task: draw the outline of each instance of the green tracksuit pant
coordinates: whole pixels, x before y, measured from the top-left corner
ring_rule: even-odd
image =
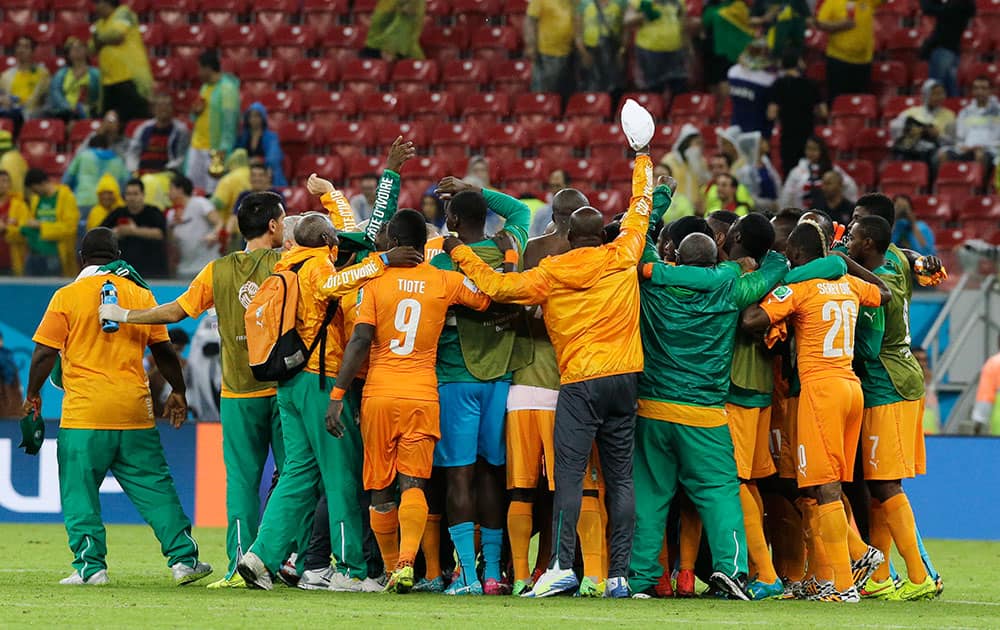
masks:
[[[276,572],[289,553],[296,550],[296,541],[309,534],[316,505],[321,492],[326,493],[330,521],[331,546],[339,571],[363,579],[367,576],[367,566],[362,548],[363,538],[361,507],[363,495],[362,478],[363,453],[359,428],[355,422],[356,402],[345,397],[343,417],[345,426],[345,436],[336,439],[326,431],[325,416],[334,379],[328,376],[325,389],[320,388],[320,375],[304,371],[278,387],[278,402],[281,413],[285,450],[285,466],[265,510],[258,535],[252,550],[272,572]]]
[[[656,585],[663,571],[659,561],[670,504],[680,483],[700,513],[713,558],[713,570],[732,576],[747,573],[747,547],[733,447],[728,425],[711,428],[696,427],[641,417],[636,422],[634,461],[634,475],[636,503],[636,523],[630,567],[630,587],[635,593]]]
[[[85,580],[106,567],[106,530],[102,522],[99,489],[109,470],[147,523],[152,527],[170,567],[179,562],[192,567],[198,562],[198,548],[191,536],[191,523],[182,508],[156,429],[114,430],[64,429],[59,430],[57,441],[57,456],[62,507],[69,545],[74,556],[73,567]]]
[[[228,568],[226,578],[232,577],[238,560],[250,547],[256,538],[261,517],[260,492],[261,480],[269,450],[274,451],[274,461],[279,474],[283,467],[284,451],[281,425],[276,395],[257,398],[222,398],[220,402],[220,416],[222,425],[223,457],[226,474],[227,543]]]

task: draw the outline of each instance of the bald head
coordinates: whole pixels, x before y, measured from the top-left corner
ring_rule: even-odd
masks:
[[[338,243],[336,231],[328,217],[321,214],[310,214],[302,217],[294,231],[295,242],[302,247],[335,247]]]
[[[590,205],[587,197],[579,190],[572,188],[565,188],[556,193],[552,201],[553,221],[558,224],[561,221],[566,222],[573,213],[579,209]]]
[[[572,248],[600,246],[604,241],[603,234],[604,218],[600,211],[590,206],[583,206],[571,214],[569,224],[569,240]]]
[[[677,251],[677,264],[701,267],[710,267],[716,264],[717,258],[717,247],[715,241],[710,237],[701,233],[693,233],[684,238]]]

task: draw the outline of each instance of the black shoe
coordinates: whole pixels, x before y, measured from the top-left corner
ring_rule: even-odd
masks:
[[[741,574],[731,577],[719,571],[715,571],[709,578],[709,582],[713,589],[724,595],[729,599],[745,601],[750,601],[751,597],[747,592],[747,580],[745,575]]]

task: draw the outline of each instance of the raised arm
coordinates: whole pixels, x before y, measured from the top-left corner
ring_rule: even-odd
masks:
[[[761,299],[783,280],[788,270],[788,265],[786,257],[778,252],[770,251],[764,257],[758,270],[740,276],[734,284],[733,300],[738,309],[743,309]]]
[[[634,267],[641,257],[652,210],[652,162],[648,153],[648,146],[637,153],[632,178],[632,195],[627,213],[622,221],[619,236],[607,246],[615,256],[618,267]]]
[[[891,292],[887,285],[876,274],[862,266],[858,263],[842,252],[837,251],[832,253],[841,257],[845,260],[849,274],[863,281],[876,286],[879,292],[882,305],[886,304],[891,298]]]

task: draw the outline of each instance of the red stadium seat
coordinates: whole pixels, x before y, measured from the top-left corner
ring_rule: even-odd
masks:
[[[376,134],[377,153],[384,154],[396,139],[401,136],[406,141],[413,142],[415,147],[419,149],[424,149],[428,147],[428,138],[425,125],[413,122],[403,122],[399,123],[385,123],[378,126]]]
[[[475,26],[494,21],[489,18],[500,15],[503,11],[501,9],[501,2],[498,0],[453,0],[453,11],[459,22]]]
[[[297,25],[281,24],[269,36],[268,40],[272,56],[290,61],[297,61],[305,57],[307,50],[315,48],[320,37],[317,31],[310,25]]]
[[[335,25],[330,27],[325,31],[318,31],[323,34],[317,44],[325,50],[329,49],[359,51],[364,47],[367,36],[367,29],[362,27],[352,25],[344,26]]]
[[[282,83],[285,78],[285,66],[282,61],[274,59],[253,59],[238,64],[238,76],[241,81],[265,81],[274,84]]]
[[[349,0],[303,0],[302,7],[302,15],[303,23],[308,23],[321,32],[327,32],[331,27],[335,27],[340,16],[349,14]]]
[[[27,141],[21,140],[19,150],[31,168],[42,168],[56,156],[56,149],[52,144],[42,141]]]
[[[83,26],[89,29],[90,18],[87,10],[78,8],[63,8],[53,10],[53,17],[55,22],[68,28],[73,27]]]
[[[899,96],[888,99],[883,108],[883,114],[882,119],[884,124],[887,124],[902,112],[911,107],[919,105],[921,101],[919,96]]]
[[[439,21],[446,20],[452,16],[452,4],[451,0],[428,0],[426,4],[426,15],[431,16]]]
[[[491,60],[500,60],[509,58],[520,51],[520,42],[518,34],[513,28],[501,26],[482,26],[473,30],[470,36],[470,47],[475,58]]]
[[[837,96],[833,103],[831,114],[831,125],[850,135],[857,133],[860,129],[873,125],[878,118],[878,106],[875,96],[863,94],[845,94]]]
[[[295,163],[303,156],[308,153],[315,144],[315,127],[311,122],[287,120],[279,120],[273,125],[280,139],[284,154]]]
[[[22,33],[28,36],[35,42],[36,46],[61,46],[65,37],[62,25],[54,23],[35,23],[24,24]]]
[[[390,81],[395,90],[403,92],[413,92],[426,90],[431,86],[437,84],[439,72],[438,64],[434,61],[404,59],[396,62],[392,72]]]
[[[588,196],[591,205],[601,211],[605,219],[606,224],[613,217],[618,214],[627,210],[627,201],[619,191],[615,190],[602,190],[597,192],[592,196]]]
[[[658,125],[650,144],[652,149],[659,154],[665,153],[671,150],[681,126],[667,125]]]
[[[888,0],[880,6],[880,11],[897,16],[901,18],[908,18],[914,16],[917,12],[919,7],[918,3],[913,0]]]
[[[704,93],[686,93],[676,95],[673,99],[670,111],[670,119],[672,124],[681,125],[685,122],[690,122],[697,125],[702,125],[715,118],[716,106],[716,100],[712,94]]]
[[[258,26],[268,33],[272,33],[282,25],[290,22],[293,15],[298,11],[300,0],[255,0],[254,4],[253,17]]]
[[[23,26],[38,20],[37,12],[38,8],[35,3],[27,2],[17,2],[18,6],[4,7],[3,12],[4,22],[19,26]],[[7,29],[12,31],[15,29]]]
[[[516,95],[528,91],[531,81],[531,63],[523,60],[500,60],[491,64],[493,83],[496,89]]]
[[[1000,28],[1000,0],[978,0],[977,5],[977,17],[984,22],[992,31],[997,32]]]
[[[461,56],[462,51],[469,48],[469,29],[463,25],[443,26],[428,24],[422,31],[420,40],[421,46],[428,58],[435,59],[441,62],[456,60]]]
[[[430,136],[430,145],[434,156],[439,160],[455,164],[466,159],[469,155],[470,150],[481,146],[478,134],[473,126],[451,123],[443,123],[433,126]]]
[[[568,102],[564,116],[566,119],[584,124],[589,123],[593,125],[601,124],[605,119],[609,119],[611,115],[611,96],[606,93],[576,93],[571,96]]]
[[[307,94],[307,110],[312,114],[330,113],[345,118],[353,117],[358,112],[358,98],[354,93],[348,92],[333,91],[325,92],[321,92]]]
[[[631,184],[634,165],[634,160],[620,161],[614,164],[610,165],[608,176],[608,185],[611,187],[620,187],[625,190]]]
[[[916,194],[927,187],[928,179],[928,166],[922,162],[900,161],[887,162],[882,170],[880,178],[880,188],[883,193],[888,195],[903,194],[911,195]]]
[[[241,101],[245,104],[261,100],[274,90],[274,86],[272,82],[257,80],[243,81],[240,86]],[[223,64],[223,69],[226,70],[226,64]],[[233,71],[236,71],[234,67]]]
[[[524,127],[513,124],[501,124],[487,127],[486,126],[483,137],[483,144],[486,156],[490,158],[493,163],[504,163],[521,159],[522,154],[530,145],[530,140]]]
[[[172,56],[187,59],[195,59],[207,48],[213,47],[217,41],[216,34],[217,30],[212,25],[184,24],[173,24],[165,26],[165,41],[169,46]]]
[[[269,113],[269,117],[278,120],[300,115],[303,111],[304,104],[302,95],[292,89],[287,91],[276,91],[265,94],[261,96],[260,101],[267,109]]]
[[[389,64],[379,59],[362,59],[348,65],[342,69],[341,78],[344,89],[363,94],[378,91],[381,85],[388,82],[389,74]]]
[[[607,177],[607,173],[603,164],[597,161],[581,159],[579,160],[569,160],[563,164],[563,169],[569,176],[574,185],[581,183],[594,187],[600,187],[604,185]]]
[[[359,112],[364,119],[377,125],[386,122],[395,122],[406,118],[408,114],[408,103],[403,95],[390,92],[372,92],[359,96]]]
[[[285,190],[283,194],[285,202],[284,204],[288,215],[297,215],[312,211],[317,211],[322,209],[322,205],[318,197],[312,195],[303,187],[290,187]]]
[[[559,94],[549,93],[525,93],[517,96],[514,104],[513,113],[520,123],[537,124],[551,121],[559,118],[561,111],[561,100]]]
[[[41,164],[37,165],[40,168],[50,177],[54,179],[60,179],[64,174],[70,165],[72,156],[67,154],[58,153],[54,154],[50,154]]]
[[[66,137],[66,125],[61,119],[30,119],[25,121],[21,129],[19,138],[21,142],[30,141],[35,141],[44,142],[54,146],[64,144]]]
[[[342,122],[334,123],[325,130],[325,144],[329,145],[335,153],[346,161],[358,156],[363,156],[366,150],[375,146],[375,133],[373,125],[365,120],[355,122]]]
[[[481,60],[456,60],[444,62],[441,81],[448,92],[472,94],[479,92],[481,87],[489,82],[489,66]]]
[[[336,65],[325,59],[302,59],[288,67],[287,78],[293,88],[305,94],[320,91],[332,91],[329,87],[337,81]]]
[[[178,0],[165,5],[159,5],[154,9],[153,13],[155,21],[169,25],[187,24],[190,20],[190,16],[197,10],[197,4],[196,0]]]
[[[595,126],[589,129],[584,138],[584,145],[587,149],[588,155],[591,160],[600,161],[607,163],[612,163],[619,160],[623,160],[626,156],[625,150],[627,145],[626,138],[617,124]]]
[[[854,151],[859,159],[867,160],[877,165],[888,157],[892,143],[892,140],[889,133],[886,129],[878,128],[880,129],[863,129],[854,137]]]
[[[873,191],[875,186],[875,168],[871,161],[859,159],[839,163],[839,166],[849,175],[853,178],[862,192]]]
[[[534,159],[510,162],[503,165],[503,181],[508,185],[519,182],[528,182],[536,185],[543,177],[548,175],[549,171],[542,160]]]
[[[151,71],[154,79],[158,82],[179,83],[188,79],[189,77],[186,71],[187,66],[179,60],[171,58],[151,58],[150,63]]]
[[[831,152],[837,154],[842,154],[851,150],[853,146],[854,138],[846,131],[840,128],[827,126],[819,126],[815,128],[815,134],[824,140]]]
[[[996,50],[997,44],[997,34],[990,30],[984,21],[980,19],[971,20],[967,29],[963,32],[962,39],[962,49],[978,55],[983,58]]]
[[[85,120],[78,120],[71,123],[68,129],[68,141],[70,146],[74,148],[78,146],[92,133],[97,131],[101,124],[101,119],[89,119]]]
[[[263,29],[255,25],[242,24],[230,24],[218,29],[218,46],[223,49],[223,56],[238,59],[252,58],[257,55],[257,51],[267,47],[267,34]]]
[[[903,63],[896,61],[876,61],[872,66],[871,81],[873,90],[879,94],[890,95],[897,93],[909,85],[907,69]]]
[[[336,155],[305,155],[299,159],[294,170],[294,180],[303,184],[310,174],[315,173],[319,176],[332,181],[337,182],[341,181],[343,177],[343,164],[340,158]]]
[[[462,117],[466,123],[480,125],[488,125],[498,123],[509,115],[511,108],[510,98],[506,93],[500,92],[472,93],[466,98],[462,110]]]
[[[994,196],[973,197],[964,201],[958,213],[958,217],[966,228],[972,226],[981,229],[990,227],[995,228],[1000,224],[1000,197]]]
[[[995,85],[1000,81],[1000,64],[994,62],[988,63],[974,63],[966,64],[964,59],[960,61],[959,70],[959,84],[963,87],[970,87],[975,78],[982,76],[990,77],[992,84]]]
[[[655,120],[663,119],[665,112],[665,106],[663,97],[659,94],[647,92],[630,92],[624,94],[620,102],[618,110],[619,114],[627,99],[631,98],[648,110]],[[620,116],[616,116],[615,120],[619,120]]]
[[[905,64],[912,64],[918,60],[919,50],[923,41],[923,36],[920,30],[915,28],[902,28],[889,34],[886,43],[885,52],[889,55],[890,59],[902,62]]]
[[[164,25],[156,23],[150,23],[148,24],[140,24],[139,28],[142,35],[143,42],[148,49],[156,48],[164,45],[166,28]]]
[[[968,199],[974,196],[983,183],[983,172],[982,165],[977,162],[946,162],[940,165],[935,182],[934,191],[937,196],[948,198],[954,206],[959,207]]]
[[[535,131],[535,148],[538,157],[551,164],[559,164],[573,159],[573,150],[581,145],[581,139],[580,132],[577,126],[570,122],[556,122],[554,123],[545,123],[538,126]]]
[[[249,3],[245,0],[200,0],[200,13],[202,21],[217,28],[222,27],[228,24],[235,23],[240,15],[247,13]]]
[[[935,225],[941,225],[953,219],[954,217],[954,211],[953,207],[948,200],[932,195],[917,195],[912,197],[912,206],[914,213],[917,218],[928,222]]]
[[[447,92],[425,92],[421,91],[407,95],[409,117],[414,121],[426,125],[432,125],[438,123],[447,122],[449,118],[456,116],[458,109],[454,95]]]
[[[407,182],[415,188],[422,190],[439,181],[448,171],[449,165],[437,158],[425,157],[420,157],[407,161],[401,168],[401,176],[404,182]]]

